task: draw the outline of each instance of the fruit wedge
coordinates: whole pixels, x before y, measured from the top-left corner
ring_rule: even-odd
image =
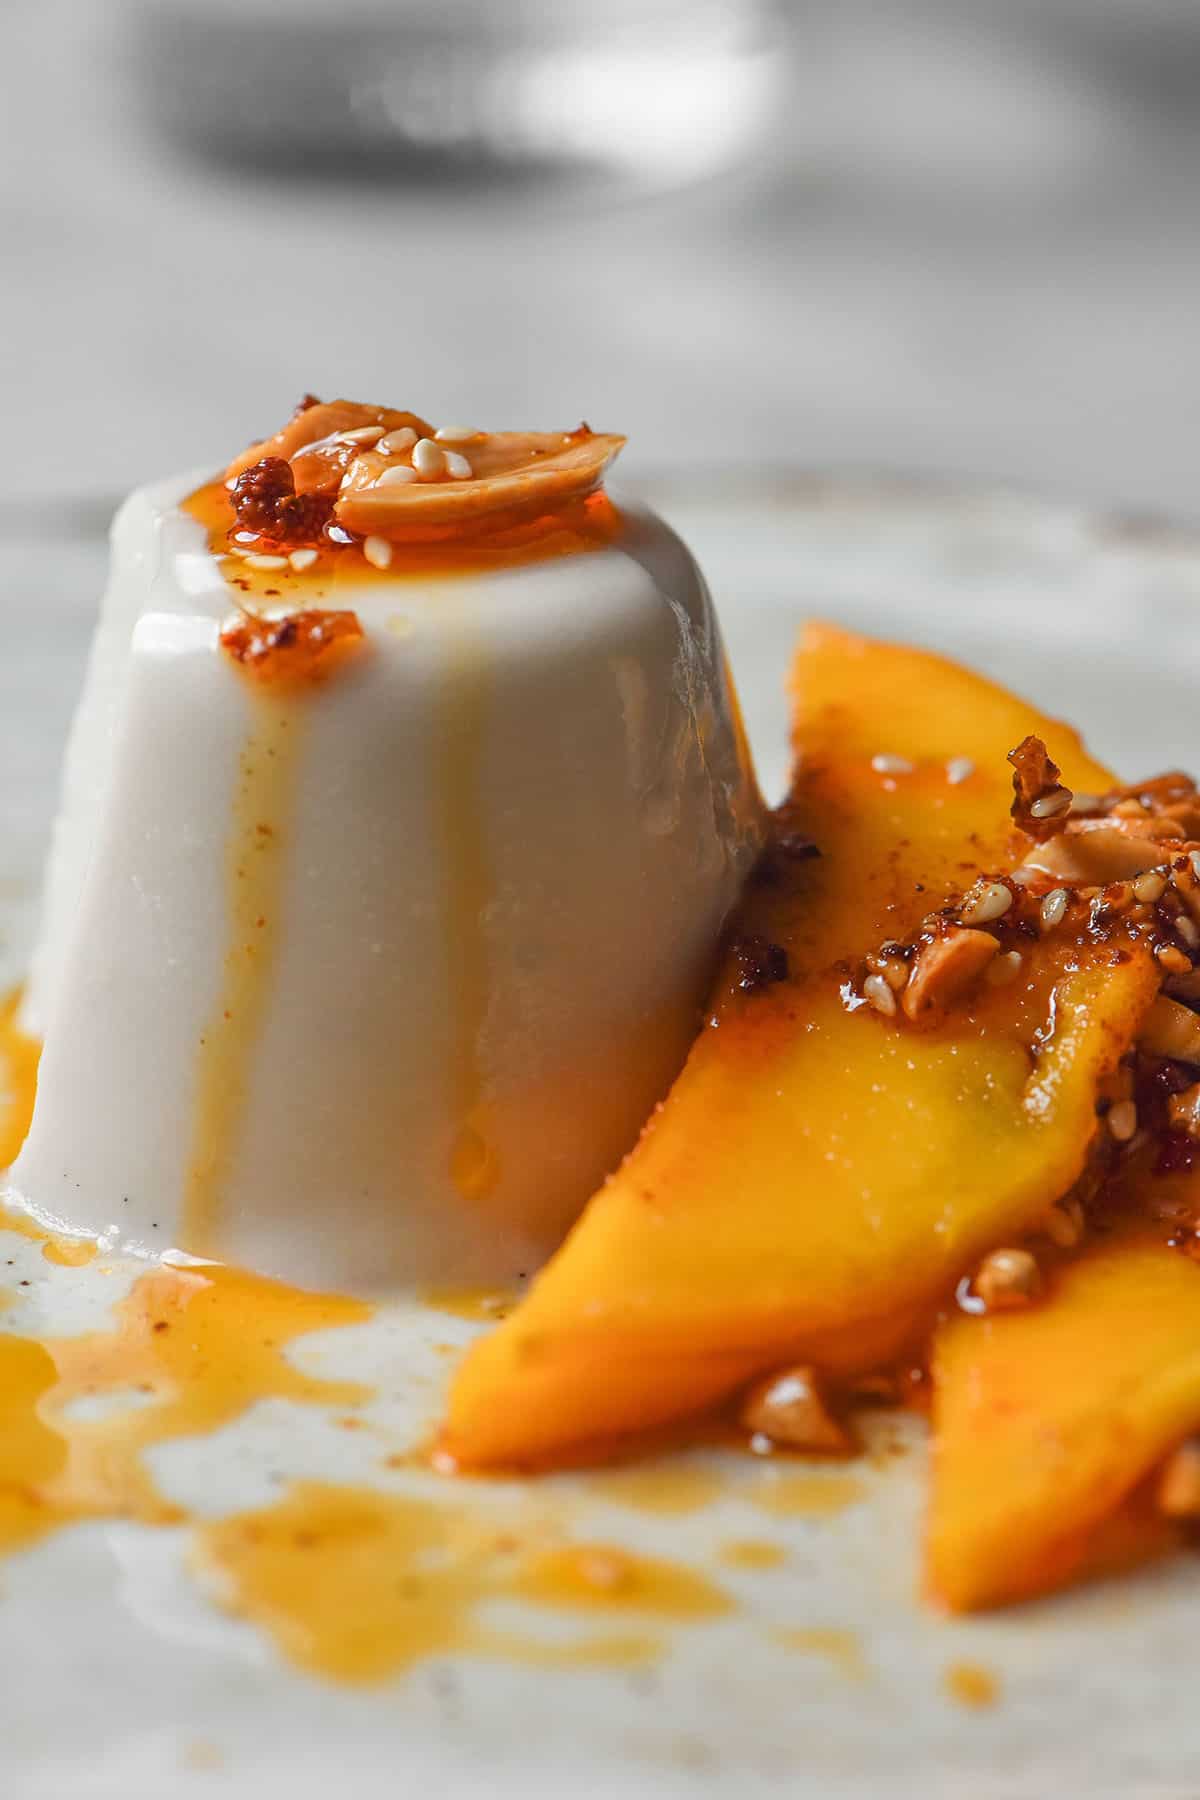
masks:
[[[985,1318],[954,1317],[936,1333],[934,1348],[934,1457],[926,1558],[928,1584],[935,1597],[953,1610],[973,1610],[1026,1598],[1091,1573],[1117,1532],[1137,1524],[1150,1533],[1145,1548],[1161,1547],[1173,1528],[1128,1505],[1139,1484],[1182,1439],[1200,1428],[1200,1264],[1165,1243],[1163,1232],[1143,1224],[1129,1226],[1087,1248],[1060,1271],[1043,1303],[1024,1312]]]
[[[671,1093],[519,1308],[469,1354],[452,1388],[442,1447],[461,1467],[534,1466],[608,1452],[617,1440],[711,1408],[753,1376],[798,1359],[838,1377],[875,1366],[920,1339],[952,1285],[989,1247],[1033,1228],[1079,1175],[1094,1128],[1097,1086],[1131,1042],[1158,986],[1152,957],[1138,946],[1123,953],[1034,933],[1018,977],[1005,987],[982,984],[943,1020],[924,1029],[878,1014],[850,992],[852,959],[912,932],[927,913],[970,886],[978,872],[1011,868],[1008,752],[1030,732],[1046,740],[1068,783],[1097,792],[1112,782],[1069,732],[995,686],[939,658],[817,625],[808,628],[795,667],[797,775],[777,822],[777,851],[740,911],[706,1025]]]

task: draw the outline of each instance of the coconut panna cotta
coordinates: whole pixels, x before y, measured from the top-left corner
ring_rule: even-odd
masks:
[[[509,1280],[544,1259],[668,1087],[691,1042],[722,925],[759,846],[761,810],[706,584],[686,546],[652,513],[610,501],[600,483],[624,439],[596,434],[441,432],[407,411],[307,399],[277,436],[254,446],[215,481],[186,477],[135,492],[113,525],[111,573],[69,748],[23,1028],[45,1039],[34,1120],[5,1197],[56,1228],[155,1252],[172,1248],[327,1287]]]

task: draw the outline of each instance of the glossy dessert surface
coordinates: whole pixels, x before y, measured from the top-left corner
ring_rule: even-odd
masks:
[[[46,1040],[35,1123],[12,1179],[12,1199],[67,1227],[151,1250],[173,1246],[326,1286],[372,1289],[407,1282],[516,1278],[544,1258],[598,1178],[620,1158],[687,1051],[723,921],[758,846],[758,801],[707,589],[688,551],[654,515],[592,491],[619,439],[597,454],[587,432],[535,440],[474,434],[479,479],[439,473],[401,486],[476,495],[467,535],[413,538],[407,513],[395,539],[352,533],[302,476],[237,490],[237,465],[221,483],[185,478],[133,496],[114,526],[112,572],[72,741],[25,1024]],[[347,490],[360,502],[353,469],[368,447],[351,435]],[[376,462],[411,469],[422,439]],[[549,513],[512,502],[518,476]]]

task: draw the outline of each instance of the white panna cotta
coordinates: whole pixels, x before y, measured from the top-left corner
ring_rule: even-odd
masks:
[[[237,526],[226,482],[203,491],[229,509],[230,539],[195,504],[196,477],[136,492],[114,523],[111,574],[70,747],[24,1024],[45,1039],[34,1120],[6,1197],[57,1227],[157,1253],[172,1247],[315,1285],[361,1289],[510,1280],[539,1264],[634,1138],[686,1055],[723,922],[759,845],[760,809],[708,593],[690,552],[654,515],[576,491],[513,505],[514,437],[491,469],[466,432],[424,437],[418,421],[343,454],[329,431],[338,496],[382,493],[468,509],[420,535],[422,504],[371,515],[378,532],[340,528],[341,506],[301,549]],[[554,473],[543,449],[528,466]]]

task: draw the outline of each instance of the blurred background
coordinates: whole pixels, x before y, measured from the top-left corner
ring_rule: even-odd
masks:
[[[3,513],[26,519],[69,498],[83,529],[103,518],[122,489],[157,472],[224,460],[238,444],[275,426],[303,390],[380,399],[481,425],[569,426],[579,419],[631,434],[626,476],[750,483],[797,469],[856,467],[990,478],[1156,511],[1199,512],[1193,442],[1200,274],[1200,5],[1183,0],[588,0],[6,0],[1,78]]]

